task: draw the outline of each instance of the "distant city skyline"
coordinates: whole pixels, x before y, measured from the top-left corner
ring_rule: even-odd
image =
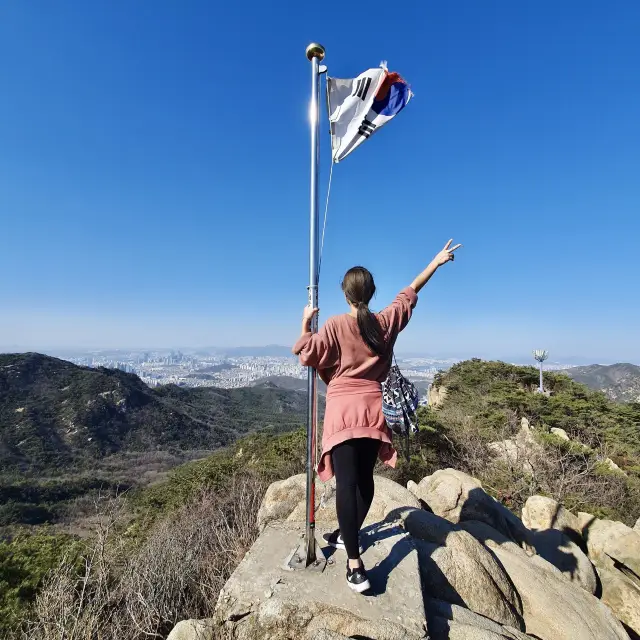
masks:
[[[288,350],[275,346],[262,348],[246,348],[219,350],[112,350],[50,354],[84,367],[116,369],[137,376],[150,387],[169,385],[191,388],[209,387],[234,388],[248,387],[268,383],[301,390],[305,390],[307,370]],[[453,358],[440,358],[398,355],[397,360],[405,376],[415,384],[421,395],[421,402],[427,402],[428,390],[438,372],[447,370],[460,360]],[[569,364],[550,363],[544,368],[548,370],[572,368]]]
[[[155,345],[108,347],[93,346],[88,348],[74,347],[43,347],[39,348],[16,345],[4,345],[0,344],[0,353],[24,352],[33,351],[66,359],[85,356],[90,353],[102,356],[106,354],[124,354],[148,352],[157,353],[183,352],[188,355],[193,353],[216,354],[226,357],[264,357],[293,357],[288,346],[279,344],[222,346],[202,345],[198,346],[176,345],[167,347]],[[479,349],[468,353],[440,352],[432,352],[399,348],[395,353],[402,359],[423,358],[444,361],[460,361],[476,357],[486,360],[499,360],[516,364],[528,364],[532,366],[536,364],[530,351],[521,354],[505,353],[486,354]],[[640,359],[593,358],[588,355],[575,355],[550,352],[549,360],[545,363],[545,367],[574,366],[593,364],[611,364],[623,362],[640,365]]]

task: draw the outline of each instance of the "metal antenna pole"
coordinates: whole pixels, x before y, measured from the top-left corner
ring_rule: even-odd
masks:
[[[539,362],[540,376],[539,389],[539,393],[544,393],[543,380],[543,363],[548,357],[548,351],[544,350],[535,350],[533,353],[534,359]]]
[[[542,393],[544,392],[543,379],[543,364],[541,360],[539,363],[539,375],[540,379],[539,386],[539,392]]]
[[[319,226],[318,205],[318,164],[319,150],[318,139],[319,117],[319,76],[325,69],[320,69],[319,63],[324,59],[325,49],[320,44],[312,43],[306,48],[306,55],[311,64],[311,95],[309,111],[311,152],[310,159],[310,228],[308,304],[314,308],[318,308],[318,230]],[[323,570],[327,562],[323,556],[319,560],[315,534],[315,478],[317,422],[317,371],[309,366],[308,371],[307,443],[306,480],[306,522],[304,555],[299,548],[294,551],[288,564],[292,568],[312,568]],[[311,326],[311,331],[315,333],[318,328],[318,320],[316,315]]]

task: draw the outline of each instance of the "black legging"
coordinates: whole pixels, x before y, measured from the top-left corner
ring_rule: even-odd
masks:
[[[336,446],[331,453],[333,470],[336,478],[336,507],[339,526],[349,559],[354,560],[360,558],[358,534],[370,508],[374,494],[374,485],[373,472],[380,445],[380,440],[368,438],[358,438],[348,440]]]

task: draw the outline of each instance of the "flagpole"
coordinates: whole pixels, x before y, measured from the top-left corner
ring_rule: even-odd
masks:
[[[310,215],[308,303],[313,309],[318,307],[319,252],[318,241],[319,218],[318,213],[318,162],[319,150],[318,139],[319,117],[319,76],[326,71],[326,67],[319,65],[324,58],[325,50],[319,43],[311,43],[306,49],[306,55],[311,64],[311,94],[309,108],[310,134]],[[315,534],[315,481],[317,426],[317,371],[313,368],[308,366],[307,377],[308,403],[307,410],[306,506],[306,524],[304,548],[300,545],[293,549],[285,564],[292,569],[307,569],[323,571],[327,563],[321,551],[319,558]],[[311,332],[315,333],[318,329],[318,319],[316,315],[311,322]]]
[[[325,51],[321,45],[313,43],[306,48],[306,55],[311,64],[311,94],[309,110],[310,130],[310,210],[309,269],[308,303],[313,308],[318,308],[318,230],[319,226],[318,205],[318,162],[319,150],[318,139],[319,117],[319,63],[324,59]],[[306,474],[306,502],[305,567],[318,563],[317,556],[315,530],[315,481],[317,426],[317,371],[313,368],[308,366],[307,449]],[[318,320],[317,316],[312,320],[311,331],[316,332],[318,328]]]

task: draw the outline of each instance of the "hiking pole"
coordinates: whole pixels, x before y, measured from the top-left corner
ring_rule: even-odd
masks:
[[[306,50],[306,55],[311,64],[311,95],[309,111],[311,152],[310,161],[310,235],[308,303],[313,309],[318,307],[318,275],[319,268],[318,225],[318,164],[319,150],[318,139],[319,117],[319,75],[327,70],[319,64],[324,58],[325,48],[316,43],[311,43]],[[317,548],[315,532],[315,478],[317,422],[317,371],[313,368],[308,366],[307,447],[306,474],[306,521],[304,550],[299,548],[294,550],[288,563],[289,567],[296,569],[307,568],[322,571],[327,564],[320,549]],[[318,328],[318,319],[316,315],[312,321],[311,330],[314,334]]]

